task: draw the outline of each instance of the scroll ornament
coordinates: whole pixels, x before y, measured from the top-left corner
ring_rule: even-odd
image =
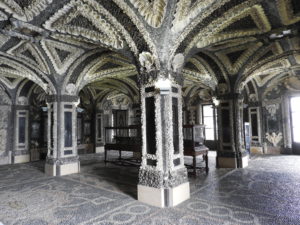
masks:
[[[281,132],[280,131],[277,135],[275,132],[272,132],[272,134],[266,133],[266,138],[269,142],[273,144],[274,147],[277,147],[278,143],[282,140],[283,137]]]

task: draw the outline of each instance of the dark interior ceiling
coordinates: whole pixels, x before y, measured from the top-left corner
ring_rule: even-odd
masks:
[[[199,91],[203,89],[219,90],[220,85],[227,86],[227,91],[236,92],[248,85],[263,88],[270,83],[282,82],[284,73],[287,78],[298,77],[300,70],[300,41],[299,37],[300,23],[300,10],[298,0],[152,0],[38,0],[0,0],[0,82],[8,89],[13,89],[25,78],[33,81],[44,89],[58,92],[70,83],[81,89],[85,87],[91,89],[95,96],[100,96],[112,89],[127,95],[131,98],[138,93],[139,55],[143,52],[150,52],[158,70],[168,61],[172,60],[177,53],[184,54],[185,65],[182,71],[184,78],[184,92],[186,96],[198,95]]]

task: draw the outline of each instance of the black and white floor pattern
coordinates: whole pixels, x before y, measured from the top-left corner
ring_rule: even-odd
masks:
[[[261,224],[266,225],[270,224],[295,225],[300,224],[300,156],[259,156],[250,161],[249,167],[245,169],[214,169],[215,156],[212,152],[209,157],[210,161],[210,171],[207,176],[204,171],[198,173],[197,177],[190,176],[191,192],[191,199],[174,208],[161,209],[141,203],[136,200],[138,167],[132,166],[123,167],[115,164],[104,165],[102,155],[91,155],[82,157],[81,164],[81,173],[62,177],[48,177],[43,172],[43,162],[37,162],[24,164],[0,166],[0,224],[9,225],[13,224],[34,225],[69,225],[73,224],[86,225],[92,224],[109,225],[117,224],[122,225],[132,224],[149,225],[195,225],[201,224],[208,225],[212,224],[239,225]]]

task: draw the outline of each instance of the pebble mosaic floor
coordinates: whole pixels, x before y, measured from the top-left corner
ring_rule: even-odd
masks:
[[[137,225],[202,225],[248,225],[252,224],[273,225],[300,225],[300,156],[258,156],[251,160],[248,169],[214,169],[215,156],[213,151],[209,156],[210,164],[210,171],[207,176],[204,171],[199,171],[197,177],[190,176],[191,199],[173,208],[161,209],[141,203],[136,200],[138,167],[122,166],[109,163],[105,167],[102,154],[81,156],[81,173],[62,177],[48,177],[43,172],[43,162],[34,162],[25,164],[0,166],[0,224],[7,225],[69,225],[73,224],[86,225],[92,224],[107,225],[117,224],[122,225],[132,224]],[[191,159],[186,159],[188,163]]]

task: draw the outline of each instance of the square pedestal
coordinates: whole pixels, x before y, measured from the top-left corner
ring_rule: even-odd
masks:
[[[218,163],[218,167],[221,168],[237,168],[237,163],[236,158],[232,157],[217,157]]]
[[[154,206],[163,208],[166,207],[173,207],[181,203],[190,198],[190,187],[188,182],[187,182],[172,188],[165,189],[161,188],[156,188],[140,185],[138,185],[138,200],[144,203]]]
[[[14,164],[23,163],[31,162],[30,161],[30,155],[28,154],[26,155],[18,155],[14,156]]]
[[[81,172],[80,171],[80,163],[79,161],[77,162],[71,163],[59,165],[54,164],[50,164],[46,163],[45,166],[45,173],[50,176],[62,176],[77,173]]]

